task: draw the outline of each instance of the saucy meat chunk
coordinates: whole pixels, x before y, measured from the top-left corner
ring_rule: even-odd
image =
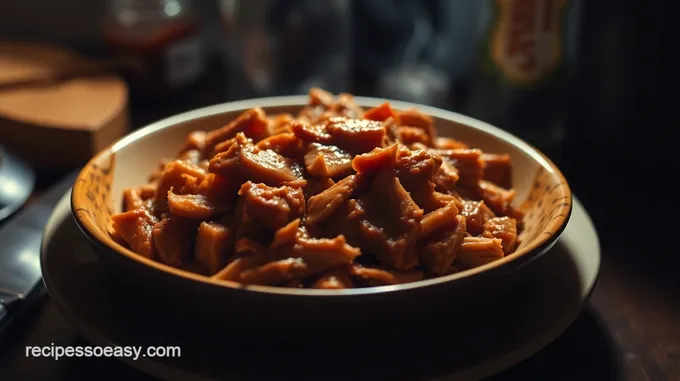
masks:
[[[177,160],[166,165],[159,178],[155,197],[154,208],[159,211],[167,211],[168,207],[168,192],[172,189],[174,194],[189,194],[197,192],[199,183],[204,180],[207,174],[204,170],[197,166],[183,161]]]
[[[420,270],[400,271],[395,271],[387,269],[371,267],[366,267],[358,265],[353,265],[351,268],[351,273],[356,277],[367,282],[372,286],[380,286],[414,282],[423,279],[423,274]]]
[[[459,251],[466,235],[466,220],[462,215],[457,215],[449,221],[448,225],[444,225],[427,239],[418,245],[418,250],[421,260],[427,269],[433,273],[439,275],[443,275],[448,272],[456,257],[457,252]]]
[[[482,233],[484,224],[491,218],[495,217],[494,213],[489,209],[483,201],[464,201],[461,213],[466,219],[467,225],[467,231],[474,235],[478,235]]]
[[[338,269],[332,270],[325,273],[315,280],[311,287],[311,288],[322,289],[345,289],[354,287],[354,283],[349,275],[348,269],[344,268],[340,268]]]
[[[512,170],[510,158],[509,154],[497,154],[483,153],[481,158],[484,163],[483,179],[493,183],[503,188],[510,188],[512,184]]]
[[[205,266],[210,274],[214,274],[224,267],[230,254],[230,247],[231,229],[224,225],[214,222],[202,221],[199,226],[196,238],[195,247],[195,258]]]
[[[361,238],[361,247],[375,255],[380,261],[397,270],[408,270],[418,265],[417,255],[414,248],[423,215],[423,211],[413,200],[393,171],[384,170],[376,175],[370,190],[367,194],[359,199],[361,207],[365,212],[361,217],[359,234]]]
[[[322,222],[336,211],[345,201],[349,199],[352,194],[357,188],[359,184],[359,179],[356,175],[352,175],[336,183],[329,188],[318,194],[309,198],[308,204],[306,224],[313,225]]]
[[[244,183],[239,192],[239,209],[241,213],[240,219],[241,227],[256,231],[265,228],[273,232],[294,220],[303,216],[305,211],[305,200],[304,195],[301,189],[286,186],[278,187],[273,187],[260,183],[254,183],[249,181]]]
[[[368,152],[377,147],[381,147],[385,134],[385,129],[382,123],[375,121],[363,119],[355,119],[343,117],[332,117],[326,123],[325,129],[331,137],[334,143],[338,146],[354,152]]]
[[[286,158],[269,149],[262,150],[253,145],[253,141],[240,132],[230,147],[227,151],[218,153],[210,162],[210,172],[221,175],[227,178],[234,177],[241,179],[248,179],[274,186],[282,185],[287,183],[292,184],[304,185],[304,180],[300,166],[291,159]]]
[[[189,133],[174,160],[162,160],[148,183],[122,191],[122,212],[113,216],[113,239],[144,257],[216,280],[255,285],[335,290],[348,288],[393,285],[456,273],[512,255],[518,248],[523,226],[523,210],[515,206],[510,155],[499,153],[488,153],[451,137],[438,136],[433,118],[415,109],[397,110],[387,102],[366,110],[356,104],[351,93],[335,95],[316,87],[309,91],[309,102],[296,113],[268,114],[259,106],[245,111],[224,125]]]
[[[148,210],[139,208],[112,216],[113,229],[130,247],[134,251],[147,258],[154,258],[155,254],[152,232],[157,220]]]
[[[484,168],[484,162],[482,159],[482,151],[475,149],[458,149],[440,150],[436,149],[431,151],[432,153],[440,156],[454,166],[458,173],[460,183],[466,185],[477,185],[481,179],[482,180]]]
[[[475,267],[486,264],[501,258],[505,255],[502,246],[502,240],[497,238],[482,237],[474,237],[468,236],[463,239],[461,247],[457,254],[456,260],[462,264]]]
[[[323,178],[335,178],[345,176],[352,171],[352,156],[348,153],[335,146],[329,146],[316,143],[311,143],[304,157],[304,160],[307,172],[314,177]]]
[[[194,225],[187,219],[166,213],[159,222],[154,225],[152,233],[154,244],[158,257],[161,262],[174,267],[180,267],[186,262],[186,258],[193,243],[193,231]]]
[[[484,231],[489,233],[491,237],[501,239],[501,243],[504,253],[507,254],[511,253],[514,249],[517,242],[517,228],[515,218],[505,217],[495,217],[487,220],[484,226]]]
[[[271,135],[268,130],[269,124],[264,111],[260,108],[254,108],[244,112],[237,118],[222,128],[208,132],[205,141],[205,150],[211,152],[214,147],[219,143],[234,138],[237,134],[242,133],[247,137],[257,142]]]
[[[398,112],[398,122],[409,129],[403,131],[407,133],[406,137],[411,137],[412,142],[415,143],[413,137],[418,137],[418,141],[429,146],[432,146],[437,137],[433,119],[428,115],[423,114],[415,109],[409,109]],[[406,140],[402,142],[409,144]],[[420,133],[416,132],[418,129]]]
[[[256,147],[261,150],[271,150],[284,157],[290,158],[294,158],[302,151],[302,144],[292,132],[284,132],[269,137],[257,143]]]

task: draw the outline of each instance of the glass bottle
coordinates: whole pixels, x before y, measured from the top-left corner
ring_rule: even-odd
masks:
[[[564,119],[567,84],[575,55],[576,34],[579,26],[579,0],[487,0],[478,4],[483,8],[481,23],[485,28],[480,47],[479,65],[472,81],[471,96],[466,114],[495,125],[519,136],[551,156],[559,155],[564,141]]]
[[[225,35],[225,55],[229,72],[228,87],[228,96],[232,99],[279,95],[304,94],[312,87],[320,87],[335,93],[350,91],[351,35],[351,2],[347,0],[220,0],[222,24]]]
[[[166,95],[170,92],[182,89],[196,82],[206,70],[206,55],[201,30],[201,20],[195,14],[190,1],[184,0],[108,0],[108,16],[103,29],[104,37],[116,58],[124,62],[124,73],[130,84],[133,95],[152,96]]]

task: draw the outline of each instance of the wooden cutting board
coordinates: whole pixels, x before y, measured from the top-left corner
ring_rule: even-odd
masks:
[[[22,155],[40,169],[53,169],[70,168],[82,165],[92,156],[124,135],[129,131],[128,88],[123,79],[114,74],[95,74],[71,77],[66,80],[53,80],[62,77],[65,71],[90,65],[94,62],[68,50],[44,45],[0,42],[0,142]]]

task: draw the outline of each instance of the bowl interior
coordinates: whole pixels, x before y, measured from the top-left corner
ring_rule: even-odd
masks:
[[[232,120],[244,110],[258,106],[263,108],[269,115],[280,113],[296,113],[307,101],[307,96],[290,96],[241,101],[208,107],[171,117],[134,132],[94,157],[84,168],[77,179],[72,194],[72,207],[78,223],[85,232],[115,251],[156,268],[197,280],[228,284],[232,282],[214,281],[207,277],[180,270],[148,260],[119,245],[109,237],[112,214],[120,212],[122,207],[122,194],[125,188],[138,186],[147,182],[148,175],[157,168],[161,159],[171,159],[176,157],[188,133],[195,130],[209,130],[218,128]],[[530,253],[552,241],[561,232],[569,217],[571,209],[571,191],[563,176],[550,160],[521,140],[506,132],[477,120],[454,113],[430,107],[401,102],[391,101],[392,107],[396,109],[416,108],[433,117],[439,136],[451,137],[489,153],[506,153],[510,155],[513,167],[513,187],[517,193],[515,202],[525,213],[525,228],[520,236],[521,244],[513,254],[489,264],[456,274],[414,283],[444,281],[477,273],[503,264]],[[385,100],[357,97],[357,104],[366,107],[377,106]]]

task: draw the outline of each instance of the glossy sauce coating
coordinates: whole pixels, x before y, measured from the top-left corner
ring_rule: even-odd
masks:
[[[175,160],[164,160],[156,173],[150,175],[149,183],[124,191],[124,212],[113,216],[115,232],[133,251],[168,265],[200,272],[215,278],[250,284],[336,289],[404,283],[454,273],[511,255],[518,245],[522,213],[511,204],[516,192],[507,188],[511,182],[510,157],[501,153],[485,153],[456,140],[437,136],[432,118],[415,110],[393,110],[388,102],[367,111],[355,105],[350,94],[336,96],[315,88],[310,93],[310,102],[296,115],[267,115],[261,108],[248,109],[226,126],[210,131],[193,131]]]

